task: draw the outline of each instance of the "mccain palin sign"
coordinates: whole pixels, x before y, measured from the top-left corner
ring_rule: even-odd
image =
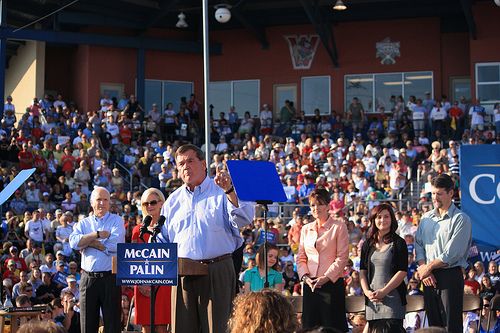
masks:
[[[117,285],[164,285],[177,286],[178,267],[177,243],[119,243],[117,250]]]
[[[493,259],[493,255],[500,246],[500,145],[462,145],[460,149],[461,206],[463,211],[469,215],[472,221],[472,231],[474,241],[478,248],[478,253],[480,260],[486,262]]]

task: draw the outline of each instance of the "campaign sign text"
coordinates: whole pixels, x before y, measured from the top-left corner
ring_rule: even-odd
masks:
[[[119,243],[117,251],[117,285],[164,285],[177,286],[178,267],[177,243]]]
[[[495,251],[498,247],[500,243],[500,235],[499,231],[500,223],[500,145],[464,145],[460,147],[460,170],[461,200],[462,210],[468,214],[472,221],[472,230],[474,241],[479,247],[480,252],[485,251],[481,248],[487,247],[489,251]]]

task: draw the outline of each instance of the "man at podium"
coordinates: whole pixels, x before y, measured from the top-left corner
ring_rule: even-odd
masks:
[[[217,170],[216,178],[212,179],[207,176],[207,165],[202,150],[190,143],[177,148],[175,159],[179,175],[184,184],[169,196],[162,208],[161,214],[167,218],[162,229],[160,240],[178,243],[179,271],[180,278],[177,287],[172,288],[172,327],[174,333],[189,333],[193,332],[220,333],[226,332],[227,324],[236,290],[236,278],[231,253],[243,244],[238,229],[251,223],[254,212],[253,204],[238,201],[231,179],[227,171]]]

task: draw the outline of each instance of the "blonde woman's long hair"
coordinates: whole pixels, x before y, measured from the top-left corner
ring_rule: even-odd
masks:
[[[148,215],[148,213],[146,209],[142,204],[150,194],[153,194],[157,196],[160,202],[159,204],[161,205],[165,202],[165,198],[163,194],[159,189],[155,188],[150,188],[146,190],[145,190],[142,195],[140,200],[141,202],[141,209],[143,217]]]
[[[263,289],[263,290],[240,295],[235,299],[234,304],[233,312],[228,324],[231,333],[293,333],[298,327],[297,321],[292,304],[280,293],[270,289]]]

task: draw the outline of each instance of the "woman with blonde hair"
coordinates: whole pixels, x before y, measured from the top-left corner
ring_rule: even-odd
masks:
[[[228,324],[231,333],[293,333],[298,327],[296,316],[293,315],[294,311],[292,304],[282,295],[278,292],[270,289],[263,289],[262,291],[243,294],[237,297],[234,302],[233,312]]]
[[[150,333],[150,292],[151,290],[149,286],[136,286],[134,289],[135,305],[135,324],[142,325],[142,333]],[[148,228],[152,232],[159,219],[161,207],[165,201],[164,195],[159,189],[153,188],[149,188],[140,196],[142,217],[151,216],[153,220]],[[155,306],[156,310],[155,315],[155,332],[164,333],[168,332],[167,326],[170,322],[170,311],[171,287],[163,286],[157,290]],[[132,232],[132,242],[137,243],[143,243],[139,236],[141,225],[137,225]],[[143,239],[148,243],[150,235],[146,234]]]

